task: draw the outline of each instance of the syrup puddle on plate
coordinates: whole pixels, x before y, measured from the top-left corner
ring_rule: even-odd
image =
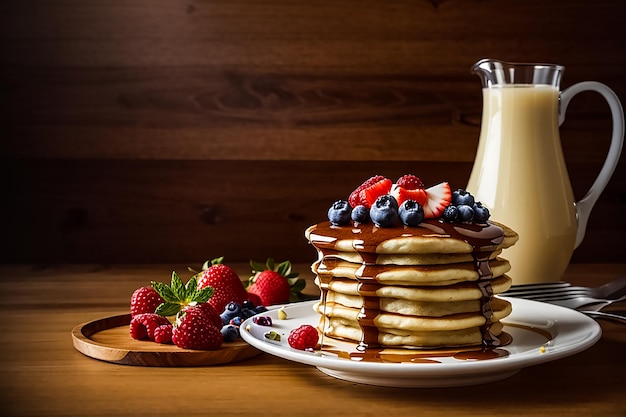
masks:
[[[378,363],[404,363],[435,364],[442,363],[442,360],[465,361],[482,361],[508,357],[512,353],[507,347],[513,343],[513,337],[509,332],[504,332],[499,336],[501,345],[492,347],[471,346],[463,348],[421,349],[381,348],[367,349],[363,351],[358,349],[357,344],[341,341],[340,346],[333,344],[334,340],[326,336],[322,337],[322,349],[316,349],[316,353],[321,356],[335,357],[357,362]],[[508,323],[504,326],[532,333],[533,337],[543,339],[541,346],[548,345],[555,337],[546,329],[515,323]],[[355,345],[353,350],[346,349],[346,345]]]

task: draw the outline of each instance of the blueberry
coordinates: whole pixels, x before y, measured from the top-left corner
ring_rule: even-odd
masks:
[[[370,218],[369,211],[367,207],[362,205],[357,205],[352,211],[351,215],[351,219],[356,223],[364,224],[369,222]]]
[[[241,305],[235,302],[229,302],[225,307],[224,311],[220,315],[223,324],[225,325],[229,323],[231,319],[241,314]]]
[[[253,309],[255,313],[260,313],[268,311],[268,309],[264,306],[258,306]]]
[[[463,222],[471,222],[474,216],[474,210],[468,205],[459,205],[458,207],[457,205],[458,211],[458,221]]]
[[[401,219],[404,224],[410,227],[416,227],[422,222],[424,218],[424,214],[423,207],[417,202],[413,200],[405,200],[399,209],[399,215]]]
[[[463,189],[458,189],[452,193],[451,204],[455,206],[466,205],[471,208],[474,204],[475,200],[474,196],[470,193]]]
[[[379,227],[392,227],[397,224],[399,220],[398,205],[397,201],[392,195],[384,195],[379,197],[378,197],[370,209],[370,219]]]
[[[257,313],[254,310],[246,308],[243,308],[241,312],[241,316],[244,320],[251,317]]]
[[[328,218],[332,224],[337,226],[341,226],[349,224],[351,217],[351,213],[352,209],[348,202],[344,200],[336,200],[331,206],[328,211]]]
[[[256,308],[255,303],[249,300],[244,300],[242,304],[242,308],[249,309],[249,310],[253,310]]]
[[[481,202],[476,202],[473,207],[474,213],[474,219],[473,217],[474,222],[479,223],[486,223],[490,216],[490,213],[488,208],[484,206],[483,206]]]
[[[230,323],[230,322],[236,315],[230,312],[223,312],[220,316],[223,325],[226,325]]]
[[[239,332],[239,328],[237,326],[228,324],[229,325],[225,325],[221,328],[221,332],[223,337],[224,342],[232,342],[236,341],[239,337],[240,336]]]
[[[459,210],[457,206],[449,205],[444,210],[442,214],[442,218],[447,221],[450,222],[455,222],[458,220]]]
[[[225,306],[225,308],[224,312],[228,312],[236,315],[240,313],[242,307],[239,303],[232,301]]]
[[[229,323],[231,325],[240,326],[243,321],[242,317],[240,316],[236,316],[231,319]]]

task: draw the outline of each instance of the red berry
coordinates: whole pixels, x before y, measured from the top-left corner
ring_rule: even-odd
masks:
[[[148,338],[154,341],[155,335],[155,330],[162,325],[171,325],[167,318],[154,313],[143,313],[133,316],[130,323],[130,334],[132,338],[139,340]]]
[[[317,344],[319,339],[319,335],[317,329],[310,325],[301,325],[301,326],[291,331],[288,337],[288,342],[291,347],[298,350],[313,349]]]
[[[154,342],[162,344],[172,343],[172,338],[173,326],[170,324],[161,325],[154,330]]]
[[[206,315],[210,322],[212,324],[216,327],[221,328],[223,323],[219,313],[215,309],[212,304],[208,303],[200,303],[193,307],[187,307],[190,308],[196,308],[203,312]]]
[[[400,206],[407,200],[413,200],[417,202],[422,206],[427,202],[428,198],[426,191],[423,189],[414,189],[410,190],[398,186],[398,187],[393,188],[391,193],[396,199],[399,206]]]
[[[367,203],[364,196],[361,196],[361,192],[366,189],[379,182],[380,181],[386,178],[380,175],[375,175],[367,180],[354,190],[349,196],[348,201],[351,207],[356,207],[359,205],[366,205]]]
[[[292,271],[292,266],[289,260],[277,263],[270,257],[264,264],[250,260],[253,274],[249,280],[248,295],[249,299],[257,306],[267,306],[286,303],[289,302],[292,295],[296,298],[300,297],[301,290],[305,287],[305,281],[298,278],[299,273]],[[258,298],[258,302],[254,300]]]
[[[385,178],[370,186],[361,191],[360,195],[362,196],[361,198],[365,200],[365,206],[369,208],[373,205],[378,198],[389,193],[391,189],[392,185],[391,180]]]
[[[198,279],[198,290],[210,286],[214,288],[214,293],[208,302],[219,312],[223,311],[226,305],[232,301],[241,304],[249,297],[244,286],[239,277],[231,267],[220,263],[210,265]]]
[[[428,198],[427,202],[423,206],[424,214],[424,218],[429,219],[440,218],[445,208],[449,206],[451,202],[452,195],[450,187],[446,181],[439,184],[431,187],[426,190]]]
[[[156,309],[164,300],[153,287],[141,287],[134,291],[131,297],[130,308],[131,316],[144,313],[154,313]]]
[[[179,313],[176,324],[173,329],[172,338],[173,343],[177,346],[184,349],[213,350],[220,348],[223,341],[223,337],[219,328],[215,327],[201,310],[192,308],[188,308]]]
[[[258,296],[261,302],[260,305],[267,306],[286,303],[289,302],[291,289],[288,281],[284,276],[275,271],[266,270],[259,273],[254,280],[254,282],[248,289],[249,294],[254,294]]]
[[[416,176],[411,174],[407,174],[399,178],[396,182],[398,186],[408,190],[425,189],[424,185],[420,178]]]
[[[256,294],[248,292],[248,301],[249,301],[255,306],[263,306],[264,304],[262,302],[260,297]]]

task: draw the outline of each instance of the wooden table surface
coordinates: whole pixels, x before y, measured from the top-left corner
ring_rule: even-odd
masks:
[[[525,369],[509,379],[484,385],[454,388],[412,389],[374,387],[347,382],[324,375],[313,367],[284,360],[264,353],[246,361],[220,366],[193,368],[166,368],[117,365],[92,359],[74,350],[70,331],[78,324],[106,316],[127,313],[129,297],[133,290],[154,280],[167,281],[172,270],[183,271],[187,265],[77,265],[44,267],[5,265],[0,267],[2,321],[0,335],[1,356],[0,377],[1,406],[4,416],[73,416],[174,415],[185,416],[256,415],[265,416],[352,415],[357,417],[391,415],[434,416],[485,415],[582,416],[626,416],[626,384],[625,371],[626,326],[602,321],[602,339],[588,350],[570,357]],[[573,283],[591,285],[600,284],[626,272],[626,264],[575,264],[570,267],[565,278]],[[307,265],[296,265],[297,270],[309,280],[305,293],[316,294]],[[246,265],[238,265],[237,270],[244,274]]]

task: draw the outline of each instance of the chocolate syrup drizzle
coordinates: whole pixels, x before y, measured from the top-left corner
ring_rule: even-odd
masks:
[[[364,225],[348,227],[333,226],[328,222],[317,225],[310,234],[310,243],[323,255],[318,271],[324,309],[328,284],[333,277],[324,273],[326,269],[325,262],[332,263],[331,257],[338,252],[333,247],[338,240],[353,240],[353,249],[361,256],[362,264],[355,274],[358,284],[358,292],[363,299],[363,305],[358,315],[358,323],[362,330],[362,337],[356,350],[363,351],[381,346],[378,342],[379,331],[374,322],[379,312],[379,300],[375,292],[382,286],[376,280],[372,266],[376,264],[377,257],[376,248],[384,241],[400,237],[436,237],[444,239],[449,238],[463,240],[471,246],[475,269],[479,277],[476,283],[482,294],[480,302],[482,314],[485,318],[485,324],[481,327],[483,348],[491,348],[502,345],[500,338],[491,332],[493,310],[491,304],[493,293],[491,282],[493,275],[489,262],[490,255],[498,249],[504,238],[503,229],[491,223],[485,224],[448,223],[441,220],[426,220],[417,227],[381,228],[371,225]]]

